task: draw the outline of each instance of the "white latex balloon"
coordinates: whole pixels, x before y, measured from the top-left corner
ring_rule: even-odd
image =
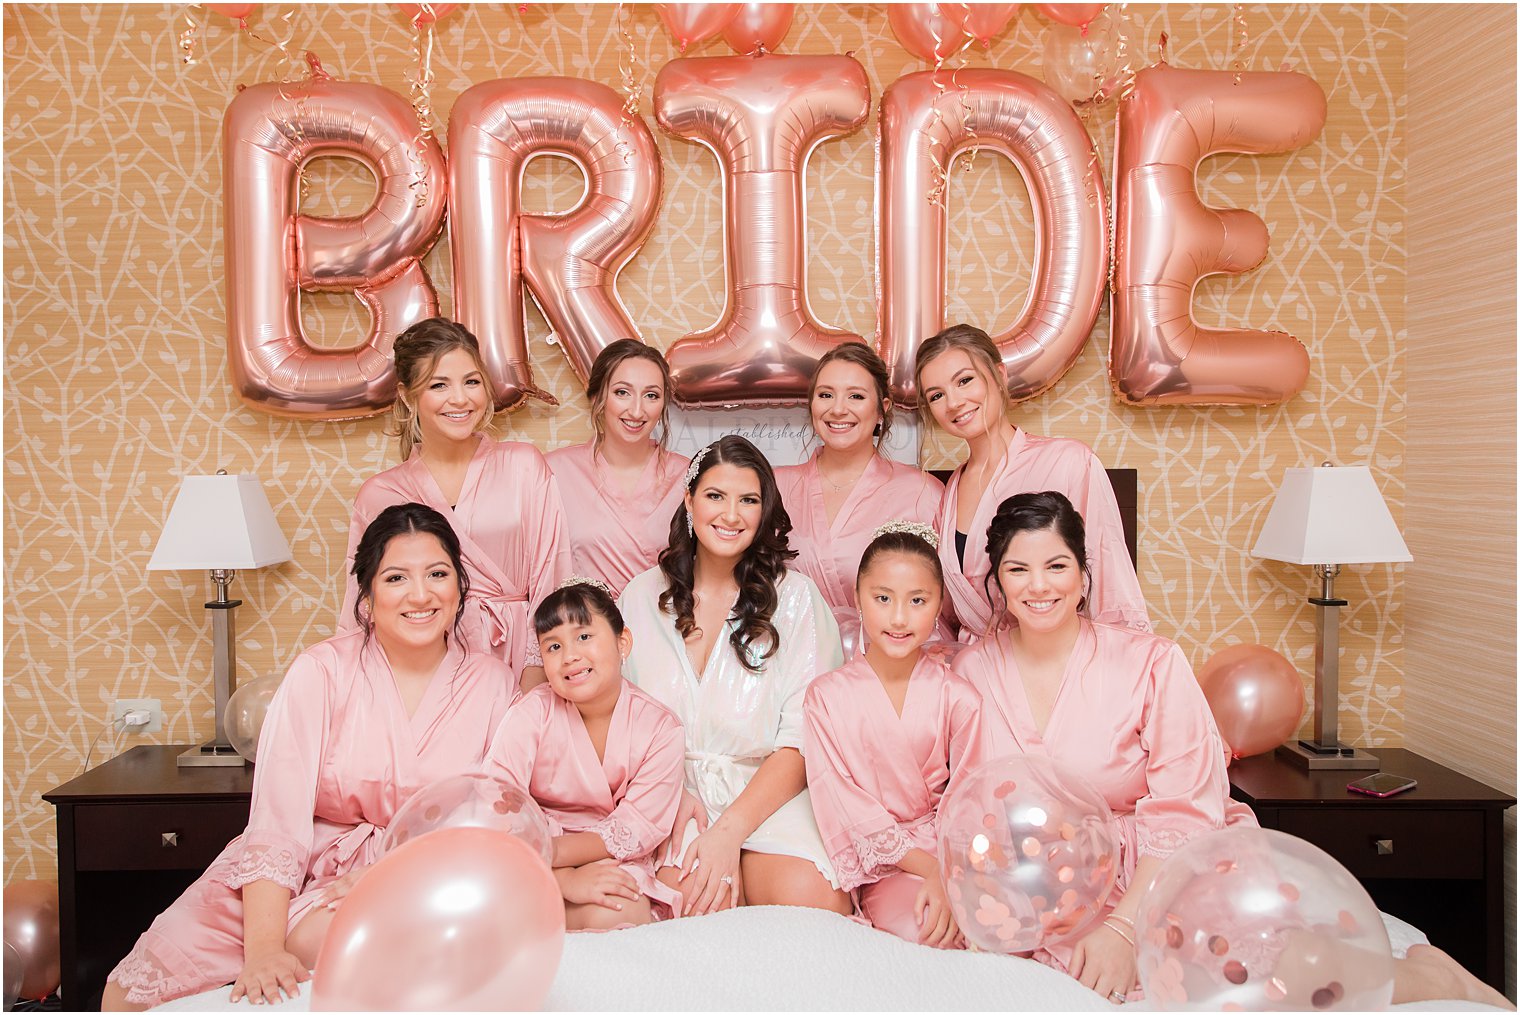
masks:
[[[239,755],[249,762],[255,762],[260,733],[271,702],[282,678],[278,675],[267,675],[243,684],[229,698],[223,718],[223,728],[229,742]]]

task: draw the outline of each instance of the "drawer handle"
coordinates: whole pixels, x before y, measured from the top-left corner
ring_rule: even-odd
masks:
[[[1377,855],[1392,855],[1394,852],[1394,840],[1390,838],[1380,838],[1374,840],[1374,844]]]
[[[178,832],[165,832],[161,834],[161,846],[165,848],[177,847],[178,843]]]

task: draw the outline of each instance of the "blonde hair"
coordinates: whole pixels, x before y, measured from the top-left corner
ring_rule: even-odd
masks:
[[[958,324],[943,329],[920,345],[915,357],[914,372],[915,388],[918,392],[918,407],[921,418],[926,424],[933,418],[922,392],[922,374],[928,364],[946,353],[958,350],[967,354],[975,368],[985,371],[991,384],[997,391],[1002,404],[1002,412],[1006,413],[1009,401],[1007,390],[1007,374],[998,349],[986,332],[972,325]]]
[[[433,317],[414,323],[397,337],[393,351],[398,390],[392,409],[393,428],[385,430],[388,435],[399,437],[400,456],[408,460],[422,435],[415,407],[443,356],[457,349],[467,351],[479,371],[489,406],[476,428],[476,432],[491,430],[494,395],[476,338],[460,324],[441,317]]]

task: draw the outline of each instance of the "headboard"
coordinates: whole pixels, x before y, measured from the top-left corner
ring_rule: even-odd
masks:
[[[1138,471],[1134,469],[1105,469],[1110,484],[1113,489],[1121,516],[1126,544],[1132,562],[1138,570],[1137,535],[1138,493]],[[952,470],[931,470],[930,474],[947,483]]]

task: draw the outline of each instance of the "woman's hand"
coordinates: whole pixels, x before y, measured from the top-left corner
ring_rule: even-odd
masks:
[[[251,1004],[276,1003],[299,996],[298,984],[310,980],[311,974],[297,958],[287,951],[282,949],[245,957],[245,965],[232,986],[229,1001],[235,1002],[246,996]]]
[[[613,862],[600,861],[575,868],[559,868],[553,871],[565,901],[577,904],[593,904],[616,911],[624,909],[621,899],[638,900],[640,893],[634,878]]]
[[[1105,923],[1100,925],[1076,943],[1069,968],[1071,975],[1085,986],[1114,1003],[1122,1003],[1122,999],[1134,988],[1136,977],[1136,961],[1135,948],[1116,928]]]
[[[365,866],[352,869],[348,872],[329,884],[324,890],[317,903],[317,907],[336,910],[341,902],[357,883],[369,867]]]
[[[713,912],[726,901],[731,906],[737,906],[740,853],[743,839],[727,831],[720,821],[700,834],[690,845],[682,862],[681,879],[690,889],[684,893],[682,915],[701,915]]]
[[[947,897],[942,880],[937,875],[925,878],[914,902],[913,911],[918,921],[920,943],[936,948],[953,948],[960,937],[960,932]]]
[[[687,823],[694,820],[699,834],[708,828],[708,817],[706,808],[699,798],[683,788],[681,794],[672,835],[666,842],[659,866],[673,866],[681,861],[676,854],[683,837]]]

